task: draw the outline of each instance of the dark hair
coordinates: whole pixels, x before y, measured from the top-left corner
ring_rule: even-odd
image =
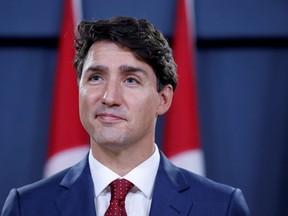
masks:
[[[173,58],[171,49],[167,41],[164,37],[161,32],[157,30],[154,26],[144,19],[136,19],[129,17],[123,17],[115,17],[107,20],[83,21],[79,24],[76,33],[74,46],[76,50],[74,65],[77,70],[77,79],[80,80],[82,72],[84,61],[90,47],[96,42],[104,40],[114,42],[129,49],[134,53],[135,57],[149,64],[153,69],[157,78],[157,90],[161,91],[167,84],[171,84],[174,91],[176,89],[177,83],[176,65]]]

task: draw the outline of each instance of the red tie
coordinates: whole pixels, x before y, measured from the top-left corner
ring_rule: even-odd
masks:
[[[132,188],[134,186],[133,183],[132,183],[125,179],[117,179],[112,182],[109,185],[111,189],[111,197],[110,204],[107,210],[106,211],[104,216],[127,216],[127,214],[125,208],[125,200],[126,196]]]

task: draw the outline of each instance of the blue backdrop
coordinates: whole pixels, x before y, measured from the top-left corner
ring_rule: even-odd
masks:
[[[288,160],[286,155],[288,151],[288,38],[288,2],[284,0],[273,1],[267,0],[244,0],[240,1],[218,0],[195,0],[195,29],[197,40],[197,73],[202,144],[205,154],[207,177],[242,189],[253,215],[288,215],[287,199],[288,187]],[[22,1],[14,0],[0,2],[0,64],[1,70],[0,91],[0,209],[10,189],[41,179],[46,154],[52,91],[55,72],[56,48],[62,17],[63,2],[56,0],[45,1],[31,0]],[[83,0],[84,19],[105,18],[117,15],[128,15],[140,18],[147,18],[168,37],[173,39],[173,31],[176,1],[172,0],[119,1],[107,0]],[[158,128],[157,141],[161,146],[162,124]]]

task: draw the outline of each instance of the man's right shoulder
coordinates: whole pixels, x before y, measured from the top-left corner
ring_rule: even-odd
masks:
[[[23,186],[19,188],[15,188],[11,190],[7,198],[2,210],[1,216],[7,216],[30,215],[43,215],[44,211],[46,215],[57,215],[57,212],[54,206],[54,200],[59,194],[65,190],[60,184],[63,178],[70,169],[67,169],[56,174],[52,176],[38,181],[28,185]]]
[[[28,193],[36,193],[40,191],[44,191],[49,190],[51,194],[57,187],[59,191],[59,185],[66,174],[70,169],[69,167],[68,169],[66,169],[49,177],[45,178],[42,179],[33,183],[20,187],[16,189],[20,195],[24,195]]]
[[[75,188],[71,191],[70,196],[76,189],[77,193],[82,191],[84,185],[88,185],[87,191],[91,191],[89,189],[93,187],[93,183],[91,177],[88,161],[86,157],[78,163],[50,177],[42,179],[38,181],[28,185],[18,188],[11,190],[7,198],[3,208],[1,216],[37,216],[39,215],[44,216],[59,215],[59,209],[58,209],[60,205],[58,201],[63,203],[63,198],[69,189],[70,188]]]

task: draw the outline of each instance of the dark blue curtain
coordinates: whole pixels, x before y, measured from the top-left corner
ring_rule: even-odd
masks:
[[[287,200],[286,195],[288,191],[288,160],[286,156],[288,152],[288,83],[288,2],[284,0],[274,1],[264,0],[220,1],[200,0],[195,2],[194,27],[196,34],[197,77],[202,143],[205,156],[207,176],[212,179],[242,189],[253,215],[288,215]],[[55,63],[57,56],[57,42],[62,16],[63,1],[47,1],[29,0],[25,1],[9,0],[0,2],[0,64],[1,68],[0,93],[0,209],[10,189],[33,182],[42,178],[43,166],[45,162],[49,127],[51,100],[54,79]],[[117,1],[83,0],[84,19],[106,18],[117,15],[128,15],[140,18],[147,18],[173,42],[173,30],[176,0]],[[157,144],[162,145],[162,129],[165,119],[161,117],[157,130]]]

